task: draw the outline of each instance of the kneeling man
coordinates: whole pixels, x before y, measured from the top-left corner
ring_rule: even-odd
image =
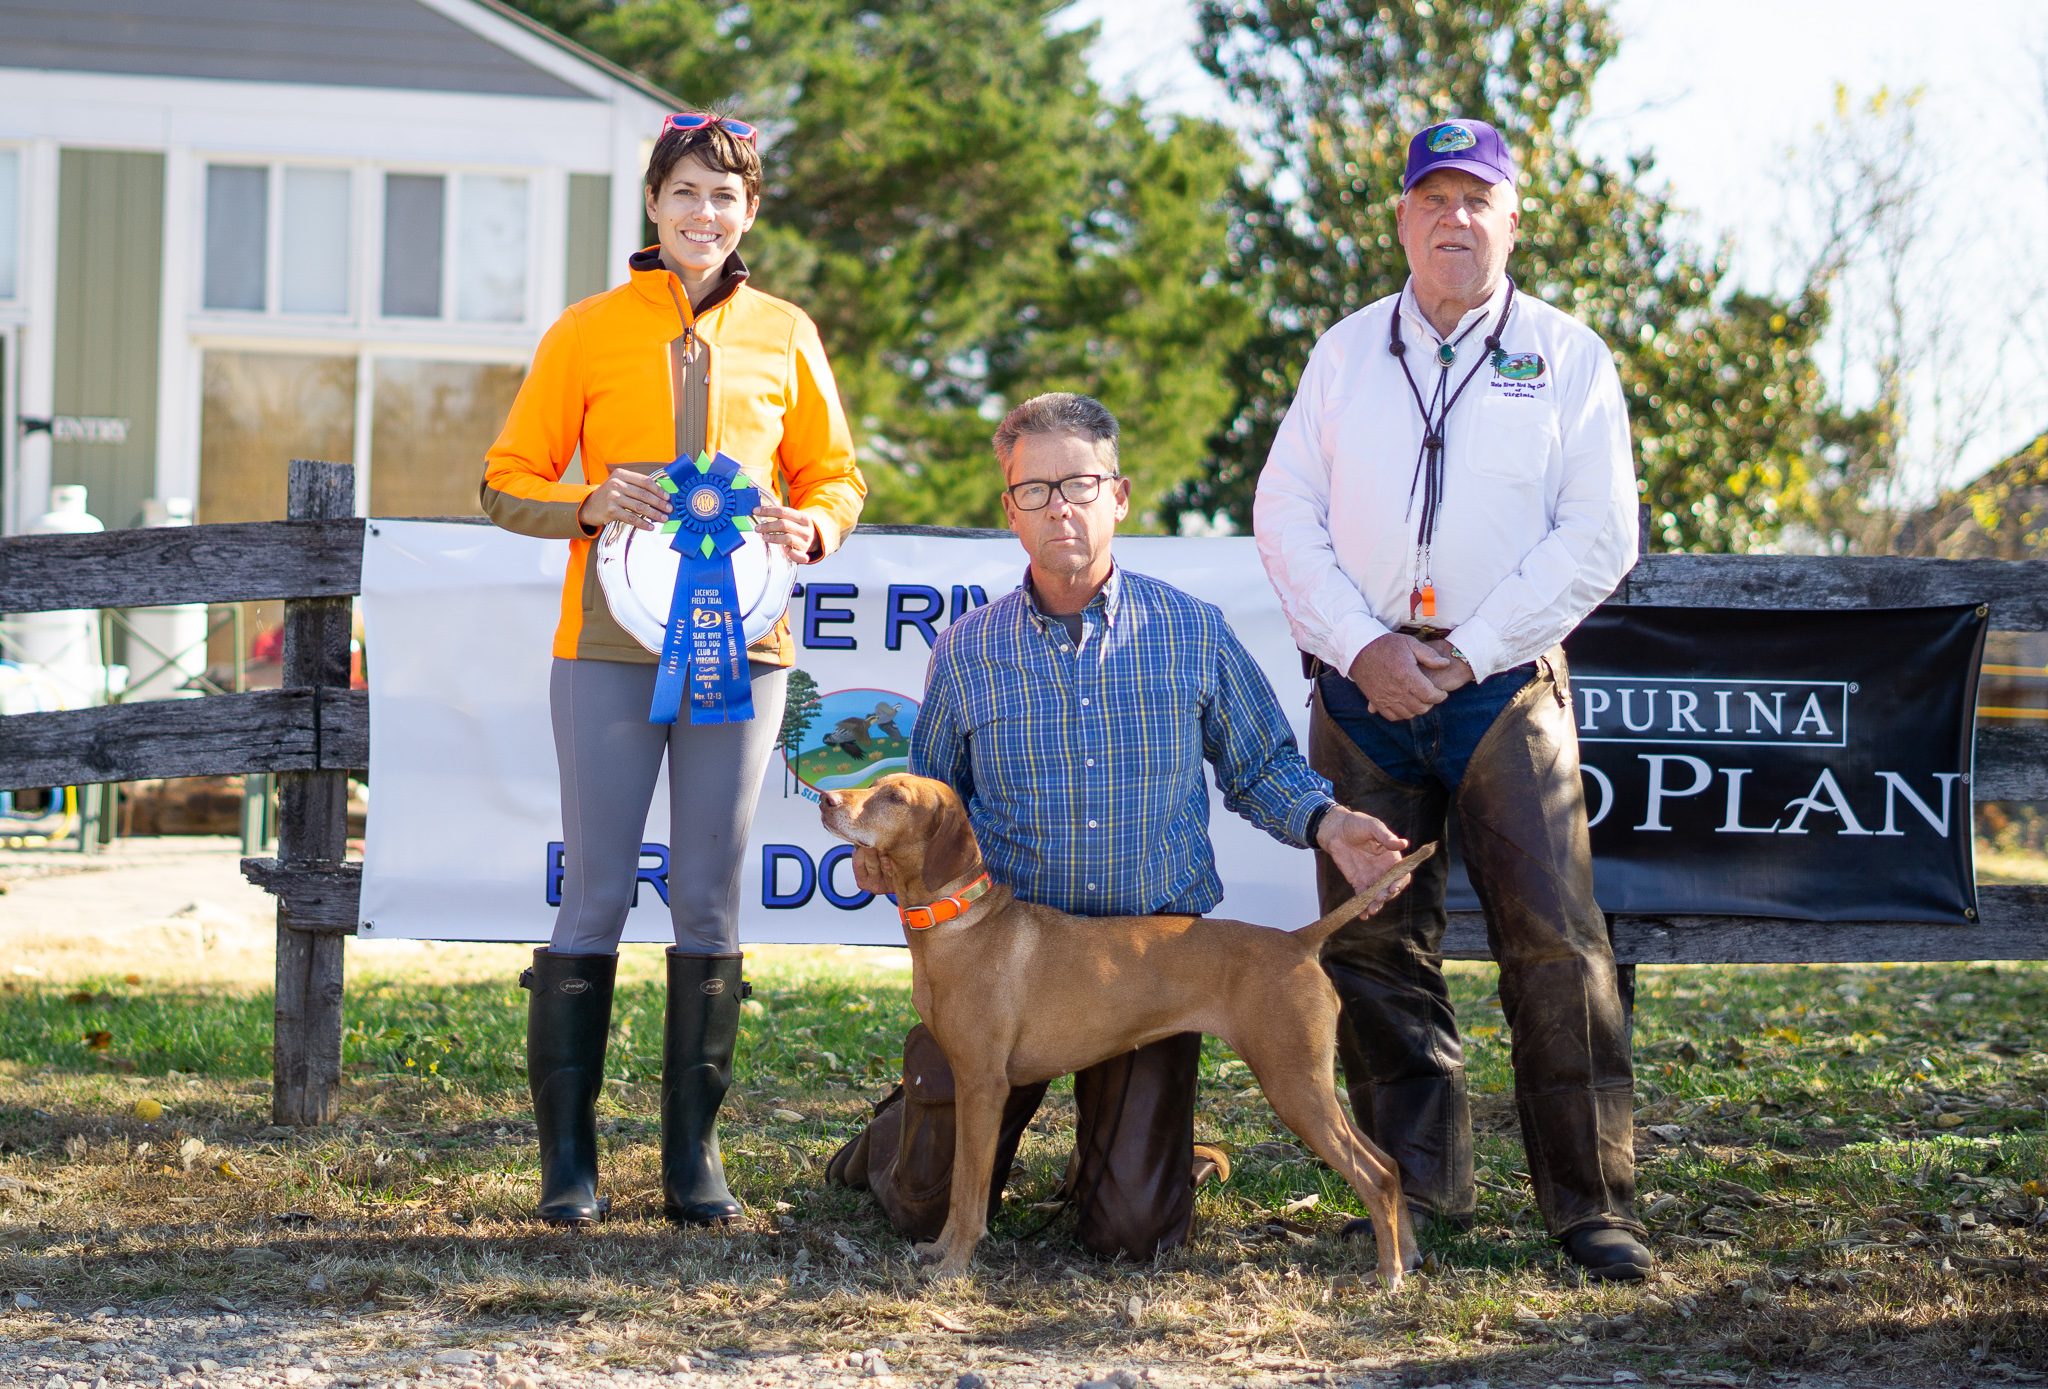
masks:
[[[1203,914],[1223,896],[1207,833],[1206,759],[1229,807],[1286,844],[1321,847],[1361,889],[1396,864],[1405,845],[1375,819],[1341,808],[1301,757],[1269,683],[1214,606],[1114,564],[1111,538],[1129,509],[1130,483],[1118,475],[1117,421],[1099,402],[1059,392],[1025,401],[1003,420],[992,441],[1005,478],[1004,513],[1031,559],[1021,587],[949,626],[935,645],[908,770],[947,782],[962,796],[992,875],[1024,899],[1078,915]],[[1075,1076],[1076,1148],[1064,1190],[1077,1206],[1081,1242],[1101,1255],[1149,1258],[1189,1237],[1197,1172],[1192,1134],[1201,1035],[1187,1032],[1093,1066]],[[831,1160],[828,1180],[873,1191],[897,1228],[914,1239],[934,1239],[946,1221],[953,1158],[952,1079],[943,1054],[921,1025],[906,1039],[904,1083],[864,1132]],[[1047,1087],[1041,1084],[1012,1091],[993,1168],[992,1215],[1019,1142]],[[877,891],[876,864],[856,852],[856,880]]]

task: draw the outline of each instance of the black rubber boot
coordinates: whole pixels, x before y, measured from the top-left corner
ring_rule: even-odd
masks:
[[[596,1194],[598,1175],[595,1105],[602,1083],[617,960],[616,954],[560,954],[536,948],[532,967],[522,973],[520,985],[530,991],[527,1042],[528,1075],[541,1151],[542,1181],[538,1215],[549,1224],[583,1226],[607,1217],[611,1201]]]
[[[742,955],[685,954],[671,948],[667,953],[668,991],[661,1098],[664,1208],[668,1220],[685,1225],[713,1225],[738,1222],[743,1212],[726,1185],[717,1139],[716,1116],[730,1084],[741,1002],[750,990],[741,980]]]

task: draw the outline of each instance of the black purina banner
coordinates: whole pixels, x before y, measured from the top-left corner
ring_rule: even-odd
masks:
[[[1975,919],[1971,780],[1976,690],[1988,616],[1981,607],[1837,611],[1720,610],[1611,606],[1595,612],[1566,642],[1600,904],[1610,913],[1767,916],[1816,920],[1961,922]],[[1452,910],[1478,908],[1461,872],[1453,879]]]

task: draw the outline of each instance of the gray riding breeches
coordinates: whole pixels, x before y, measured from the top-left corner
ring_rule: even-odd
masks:
[[[646,818],[664,753],[668,757],[671,823],[667,887],[676,947],[688,953],[729,954],[739,950],[737,922],[743,863],[757,792],[782,722],[787,669],[752,663],[753,719],[739,723],[691,725],[686,710],[673,726],[648,722],[657,668],[651,664],[557,657],[551,672],[550,703],[561,781],[565,861],[562,897],[550,949],[560,953],[615,953],[636,892]]]

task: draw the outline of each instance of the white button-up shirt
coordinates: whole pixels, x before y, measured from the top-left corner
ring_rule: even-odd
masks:
[[[1501,366],[1483,365],[1447,417],[1443,495],[1430,558],[1436,617],[1409,616],[1422,488],[1415,475],[1425,425],[1389,342],[1390,316],[1400,304],[1407,365],[1426,402],[1437,385],[1439,336],[1416,308],[1411,286],[1344,318],[1318,341],[1259,479],[1254,512],[1256,544],[1300,648],[1344,672],[1370,642],[1410,622],[1447,628],[1479,680],[1527,662],[1558,642],[1615,589],[1637,558],[1637,491],[1623,390],[1609,350],[1592,330],[1527,293],[1517,292],[1502,342]],[[1484,356],[1484,341],[1506,293],[1506,282],[1487,304],[1466,314],[1449,339],[1473,327],[1449,370],[1451,391]]]

